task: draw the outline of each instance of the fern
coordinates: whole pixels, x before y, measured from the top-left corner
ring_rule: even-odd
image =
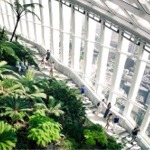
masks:
[[[8,149],[10,150],[14,147],[16,146],[17,138],[17,137],[13,129],[9,124],[5,123],[2,121],[0,123],[0,149],[3,150],[8,150]]]
[[[56,122],[52,119],[47,118],[47,117],[36,115],[30,118],[29,124],[31,128],[30,129],[28,133],[28,138],[31,140],[35,141],[37,145],[42,147],[46,147],[48,143],[55,142],[59,140],[60,138],[60,134],[61,128],[60,124]]]

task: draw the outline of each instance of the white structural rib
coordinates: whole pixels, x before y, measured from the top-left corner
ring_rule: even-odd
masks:
[[[84,8],[87,11],[92,12],[98,15],[102,18],[111,22],[114,24],[119,26],[119,28],[123,28],[122,29],[127,31],[139,38],[143,40],[142,41],[149,43],[150,43],[150,33],[147,31],[143,30],[139,28],[136,28],[135,30],[135,23],[129,22],[125,21],[127,20],[122,19],[117,16],[113,14],[107,10],[102,9],[96,6],[91,5],[91,3],[88,3],[82,0],[70,0],[70,2],[74,4]],[[137,8],[136,8],[129,4],[121,0],[112,0],[110,1],[116,4],[122,8],[135,14],[148,21],[149,20],[150,22],[150,15],[149,15],[145,12]]]

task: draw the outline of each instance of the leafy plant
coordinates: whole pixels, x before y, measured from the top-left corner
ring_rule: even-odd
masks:
[[[13,129],[9,124],[5,123],[2,121],[0,121],[0,149],[2,150],[6,150],[10,149],[9,150],[13,149],[13,147],[15,147],[17,141],[17,137],[16,134]]]
[[[57,142],[61,137],[60,133],[61,129],[61,125],[53,120],[54,119],[50,119],[50,118],[38,115],[35,115],[31,117],[29,122],[30,128],[28,134],[28,138],[31,140],[35,141],[38,146],[42,147],[46,147],[48,143],[55,142]]]
[[[85,143],[88,145],[93,146],[97,145],[98,144],[102,145],[103,147],[107,145],[108,144],[107,137],[107,136],[104,131],[102,127],[103,126],[97,125],[93,125],[87,129],[84,130]]]
[[[23,118],[27,115],[26,112],[31,111],[32,111],[31,106],[30,108],[31,104],[31,103],[20,98],[20,97],[17,96],[12,98],[11,97],[7,99],[4,101],[3,102],[3,103],[0,108],[5,110],[1,113],[1,116],[9,116],[11,118],[12,122],[13,123],[14,123],[20,120],[20,121],[24,122]]]
[[[107,139],[108,141],[107,149],[110,150],[114,149],[121,150],[122,150],[123,146],[123,144],[121,143],[116,143],[116,139],[114,137],[110,136],[109,135]]]

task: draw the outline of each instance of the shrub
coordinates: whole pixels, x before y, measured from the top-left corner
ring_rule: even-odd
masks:
[[[10,150],[14,147],[16,146],[17,138],[16,134],[13,129],[9,124],[5,123],[2,121],[0,121],[0,148],[1,150],[5,150],[9,149]]]
[[[28,134],[28,138],[31,140],[35,141],[38,146],[42,147],[46,147],[48,143],[55,142],[56,142],[60,139],[61,135],[60,137],[60,131],[61,127],[59,123],[55,122],[54,120],[47,117],[36,115],[35,115],[31,117],[29,121],[30,128]]]

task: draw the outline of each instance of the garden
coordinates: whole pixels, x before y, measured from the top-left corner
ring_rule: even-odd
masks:
[[[66,150],[79,149],[102,149],[111,150],[113,149],[122,150],[122,144],[116,142],[115,138],[108,135],[104,130],[102,126],[98,124],[94,124],[87,119],[85,112],[86,108],[82,102],[83,98],[78,89],[70,89],[63,81],[59,81],[55,78],[42,78],[36,75],[36,71],[40,69],[34,58],[35,52],[30,48],[26,47],[19,43],[18,38],[19,38],[15,33],[21,17],[24,13],[32,13],[38,17],[38,16],[28,9],[29,7],[33,8],[37,5],[42,8],[42,6],[38,4],[25,4],[23,6],[16,0],[13,5],[8,3],[16,13],[16,24],[10,40],[4,27],[0,29],[0,149],[6,150],[9,149],[58,149]],[[34,66],[34,69],[27,68],[25,72],[17,72],[16,66],[16,62],[20,63],[25,61],[29,62],[29,66]]]
[[[87,119],[85,115],[85,107],[82,101],[82,95],[80,95],[80,91],[76,89],[71,89],[62,81],[58,81],[54,78],[42,78],[36,75],[35,69],[28,69],[22,74],[16,72],[15,67],[15,61],[21,61],[27,59],[30,65],[34,65],[37,70],[38,66],[33,58],[34,54],[33,50],[23,46],[17,41],[9,41],[6,33],[4,29],[0,29],[0,149],[63,149],[105,149],[109,150],[116,149],[118,150],[122,148],[122,144],[117,144],[115,138],[110,136],[105,133],[103,127],[97,124],[94,124]]]

